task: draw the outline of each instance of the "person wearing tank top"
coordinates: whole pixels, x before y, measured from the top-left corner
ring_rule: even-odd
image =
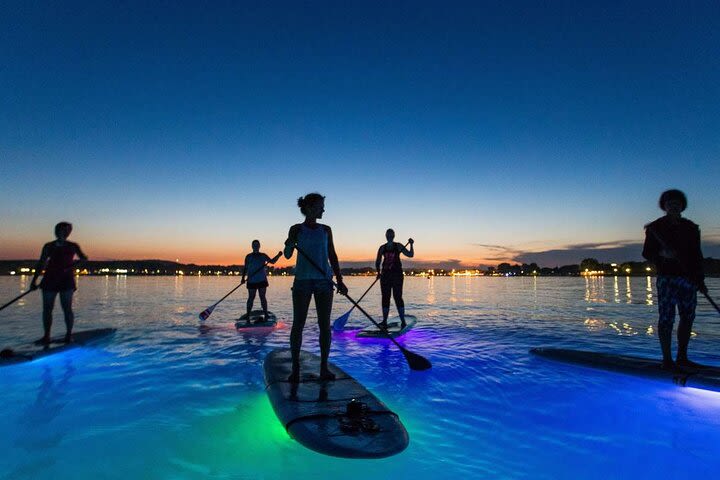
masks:
[[[393,228],[386,231],[386,242],[379,247],[376,259],[376,268],[381,286],[381,302],[383,317],[381,327],[387,328],[387,321],[389,314],[391,292],[401,321],[401,328],[406,327],[404,301],[402,297],[404,277],[400,256],[402,253],[411,259],[414,255],[414,240],[409,238],[410,250],[406,249],[402,244],[394,242],[395,234]]]
[[[74,267],[80,261],[87,260],[87,256],[83,253],[78,244],[66,240],[72,230],[72,225],[67,222],[60,222],[55,227],[56,240],[45,244],[35,268],[35,272],[30,285],[30,290],[42,289],[43,305],[43,318],[44,335],[40,341],[45,344],[49,344],[52,324],[52,312],[54,307],[55,299],[59,293],[61,306],[63,310],[66,327],[65,343],[72,342],[72,331],[74,323],[74,314],[72,310],[72,298],[76,287]],[[37,278],[44,269],[44,273],[39,288],[37,284]]]
[[[298,199],[298,205],[305,218],[303,223],[294,225],[290,228],[283,253],[288,260],[292,257],[294,250],[298,250],[295,268],[295,276],[292,289],[293,311],[293,322],[290,338],[292,361],[292,371],[288,379],[291,383],[298,383],[300,379],[300,365],[299,361],[303,332],[311,299],[315,299],[320,335],[319,339],[321,354],[320,379],[325,380],[333,380],[336,376],[327,368],[331,344],[330,318],[333,298],[333,289],[332,276],[335,275],[338,292],[344,295],[348,293],[340,272],[339,262],[334,246],[332,232],[329,226],[317,223],[324,211],[324,197],[317,193],[311,193]]]
[[[245,282],[247,277],[248,300],[246,305],[247,317],[247,324],[251,321],[250,317],[256,293],[259,293],[263,314],[263,318],[256,321],[261,322],[266,320],[268,316],[268,309],[266,297],[266,290],[269,285],[267,279],[266,264],[275,264],[282,254],[281,250],[273,259],[264,253],[260,252],[260,244],[259,240],[253,240],[251,244],[252,252],[245,257],[244,266],[242,274],[241,283]]]

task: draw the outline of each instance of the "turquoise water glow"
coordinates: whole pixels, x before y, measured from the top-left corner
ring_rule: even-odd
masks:
[[[434,368],[426,372],[410,372],[401,354],[388,342],[335,335],[332,360],[363,383],[400,415],[411,436],[407,451],[384,460],[344,460],[313,453],[289,438],[276,418],[264,392],[262,361],[270,349],[287,345],[291,315],[288,278],[271,279],[269,303],[281,322],[278,330],[237,334],[232,322],[244,307],[245,291],[240,291],[217,308],[207,323],[215,327],[205,334],[198,331],[197,314],[233,287],[236,278],[165,278],[81,277],[76,299],[77,329],[117,326],[115,337],[98,348],[78,349],[34,362],[0,369],[0,388],[5,395],[0,433],[0,478],[159,478],[185,479],[304,478],[580,478],[713,478],[720,466],[720,393],[678,387],[670,384],[550,362],[527,354],[530,347],[547,345],[656,356],[654,281],[643,278],[407,278],[405,294],[408,312],[418,316],[418,327],[402,339],[406,347],[431,359]],[[0,313],[0,346],[11,346],[40,337],[40,298],[34,294]],[[719,365],[720,317],[701,299],[690,354],[697,361]],[[27,286],[28,277],[0,277],[0,300],[13,297]],[[304,348],[317,352],[317,329],[309,319]],[[373,313],[379,313],[379,290],[373,290],[362,303]],[[349,278],[350,293],[361,293],[372,278]],[[333,319],[349,309],[347,301],[336,297]],[[710,279],[711,294],[720,298],[720,281]],[[63,333],[62,313],[56,307],[56,333]],[[363,326],[360,312],[353,312],[349,325]]]

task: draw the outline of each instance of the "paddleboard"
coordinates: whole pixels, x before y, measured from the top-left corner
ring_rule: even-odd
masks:
[[[383,458],[402,452],[409,443],[408,433],[397,415],[367,389],[340,368],[330,363],[329,368],[336,376],[335,380],[323,381],[318,378],[319,373],[320,357],[302,350],[300,358],[302,373],[300,383],[290,383],[287,379],[291,372],[291,355],[289,349],[277,349],[268,354],[264,362],[264,373],[267,393],[276,415],[294,439],[309,449],[331,456],[349,458]]]
[[[720,391],[720,367],[702,366],[696,369],[680,368],[673,370],[662,369],[660,360],[598,352],[551,348],[534,348],[529,351],[536,355],[553,360],[627,374],[669,381],[679,385],[717,391]]]
[[[43,357],[72,349],[89,345],[113,334],[117,330],[114,327],[73,332],[73,342],[69,343],[64,343],[64,335],[52,338],[50,345],[44,345],[38,341],[15,348],[6,348],[0,352],[0,366],[5,366],[34,360]]]
[[[272,327],[276,325],[277,321],[276,315],[269,311],[267,318],[264,318],[264,312],[261,310],[252,310],[250,315],[246,314],[237,319],[235,325],[237,329],[242,329],[264,327]]]
[[[367,327],[356,334],[357,337],[382,338],[387,338],[389,333],[392,338],[396,338],[402,336],[414,327],[417,322],[417,318],[413,315],[405,315],[406,324],[405,328],[401,328],[401,323],[398,316],[388,320],[387,334],[373,325]]]

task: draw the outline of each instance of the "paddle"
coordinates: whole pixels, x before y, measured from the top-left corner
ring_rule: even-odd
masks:
[[[353,305],[350,310],[343,315],[337,318],[333,324],[333,330],[338,331],[342,331],[346,324],[352,311],[356,307]],[[380,277],[378,276],[374,282],[370,285],[357,302],[360,303],[373,286],[378,281]],[[410,242],[408,241],[403,248],[407,247]]]
[[[352,311],[356,308],[356,305],[353,305],[350,310],[336,319],[333,324],[333,330],[338,331],[342,331],[346,324]],[[368,288],[363,294],[357,302],[360,303],[362,300],[377,282],[380,279],[377,277],[371,284]]]
[[[671,249],[661,236],[652,228],[646,225],[646,230],[651,232],[656,239],[662,245],[664,249],[671,250]],[[701,292],[711,305],[715,308],[718,313],[720,313],[720,308],[709,295],[707,291]]]
[[[2,310],[9,306],[26,295],[33,291],[34,290],[29,290],[19,295],[2,306],[1,305],[0,310]]]
[[[247,279],[253,276],[267,266],[268,262],[267,262],[253,272],[243,280],[240,284],[235,287],[219,300],[215,303],[207,308],[202,312],[198,316],[201,322],[202,321],[206,320],[212,313],[218,304],[220,303],[245,283]]]
[[[341,293],[359,310],[381,331],[398,347],[404,356],[409,366],[413,370],[426,370],[431,368],[431,362],[424,357],[408,350],[399,344],[389,333],[386,328],[381,327],[375,320],[346,293]],[[298,251],[308,262],[320,272],[325,273],[299,246],[295,245],[295,247]],[[337,283],[331,280],[330,281],[337,289]]]

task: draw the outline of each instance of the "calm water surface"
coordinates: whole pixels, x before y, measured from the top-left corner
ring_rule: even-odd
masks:
[[[264,392],[262,361],[271,348],[287,346],[291,319],[290,278],[272,278],[268,302],[281,321],[279,329],[252,334],[235,332],[233,321],[243,310],[247,291],[240,290],[217,308],[207,323],[215,328],[201,334],[196,315],[236,285],[237,278],[129,277],[80,277],[76,301],[77,329],[117,326],[118,334],[98,348],[78,349],[27,364],[0,368],[0,391],[4,392],[0,440],[0,478],[70,479],[85,478],[115,479],[438,478],[715,478],[720,464],[720,394],[653,381],[554,363],[527,354],[530,347],[550,345],[657,357],[655,280],[643,278],[406,278],[406,310],[419,318],[418,327],[402,339],[406,347],[431,359],[434,368],[426,372],[410,372],[401,354],[384,340],[358,340],[345,333],[334,337],[332,360],[368,387],[400,415],[410,434],[410,446],[398,456],[374,461],[336,459],[311,452],[289,438],[275,416]],[[14,346],[41,336],[39,294],[34,294],[0,313],[0,346]],[[720,317],[701,298],[690,352],[696,361],[720,365]],[[0,277],[0,300],[12,298],[27,287],[29,277]],[[303,348],[317,352],[317,329],[310,317]],[[358,296],[373,279],[358,277],[347,279],[351,294]],[[377,288],[362,302],[373,314],[380,314]],[[337,296],[332,318],[349,310],[349,303]],[[710,294],[720,298],[720,280],[709,280]],[[62,313],[57,306],[55,333],[63,333]],[[361,315],[354,312],[349,325],[364,325]]]

